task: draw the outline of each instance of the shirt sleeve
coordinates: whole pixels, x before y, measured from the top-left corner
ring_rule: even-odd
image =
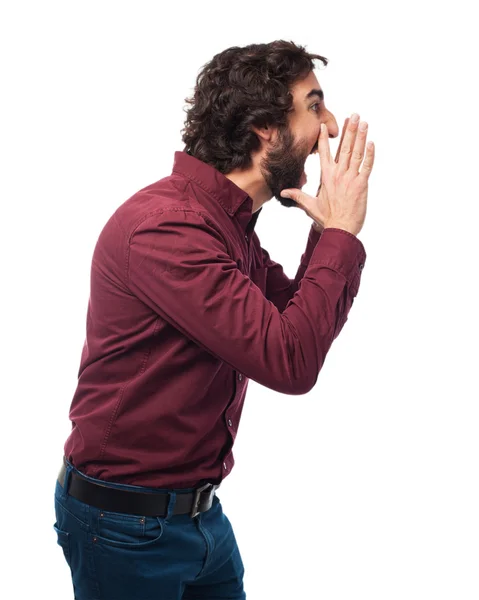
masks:
[[[280,312],[283,312],[287,304],[299,288],[299,284],[305,272],[311,258],[314,249],[322,233],[316,230],[311,226],[305,251],[302,256],[298,270],[294,279],[290,279],[285,273],[281,264],[275,262],[271,259],[269,253],[261,247],[264,265],[267,269],[266,289],[265,294],[266,298],[272,302]]]
[[[342,320],[347,306],[342,299],[347,289],[349,296],[355,296],[359,287],[361,269],[366,257],[363,244],[353,235],[341,229],[326,228],[317,242],[303,276],[301,286],[282,313],[241,270],[229,254],[223,235],[206,216],[189,209],[175,209],[162,212],[144,220],[130,238],[127,262],[127,283],[131,291],[153,310],[195,343],[248,377],[269,388],[285,394],[305,394],[313,388],[338,328],[338,315]]]

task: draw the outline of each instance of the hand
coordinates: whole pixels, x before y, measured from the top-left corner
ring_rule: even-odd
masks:
[[[321,181],[317,196],[313,197],[297,189],[281,191],[281,195],[292,198],[315,221],[325,227],[336,227],[344,229],[356,235],[362,228],[366,213],[368,185],[368,179],[374,163],[374,146],[371,142],[366,149],[367,122],[364,129],[359,129],[359,118],[356,123],[346,119],[341,140],[335,160],[331,158],[327,128],[323,123],[318,141],[321,169]],[[365,159],[360,172],[358,172],[364,157]]]
[[[281,194],[294,200],[297,202],[299,207],[303,208],[304,197],[312,198],[301,190],[292,188],[294,189],[284,190],[285,194],[281,193]],[[349,121],[349,117],[345,119],[339,144],[335,158],[335,162],[338,163],[342,145]],[[313,219],[313,228],[320,232],[324,231],[324,222],[314,217],[305,208],[305,212]],[[321,203],[322,170],[321,169],[320,183],[316,195],[316,196]]]
[[[345,120],[339,144],[335,158],[335,162],[338,163],[341,151],[341,149],[345,134],[346,133],[349,122],[349,117],[345,119]],[[317,191],[316,196],[318,196],[320,192],[322,181],[322,170],[321,172],[320,183]]]
[[[340,140],[335,158],[335,162],[338,163],[342,145],[347,128],[349,121],[349,116],[344,123],[342,132]],[[313,228],[319,232],[322,232],[324,229],[324,223],[315,219],[313,222]],[[321,170],[320,183],[316,195],[317,199],[321,199],[320,192],[321,194],[322,178],[322,172]],[[303,194],[302,190],[296,190],[301,194]]]

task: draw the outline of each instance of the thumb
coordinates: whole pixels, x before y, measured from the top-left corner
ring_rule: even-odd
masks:
[[[294,200],[300,208],[302,208],[308,216],[317,221],[323,222],[324,220],[321,215],[318,211],[318,207],[317,205],[318,199],[311,196],[307,194],[301,190],[293,188],[294,189],[286,189],[281,191],[280,195],[283,197],[290,198]]]
[[[313,198],[301,190],[299,189],[293,188],[291,189],[286,189],[281,191],[280,195],[283,197],[292,199],[298,204],[304,208],[309,208],[311,202]]]

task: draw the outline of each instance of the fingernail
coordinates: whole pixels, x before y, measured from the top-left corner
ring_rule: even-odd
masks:
[[[359,114],[355,113],[354,113],[351,118],[351,120],[353,123],[357,123],[358,122],[360,117]]]
[[[290,193],[286,191],[282,191],[281,194],[282,197],[291,198],[291,194]]]

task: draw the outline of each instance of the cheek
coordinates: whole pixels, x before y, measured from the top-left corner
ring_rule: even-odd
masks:
[[[312,129],[312,133],[310,139],[309,151],[311,151],[313,147],[318,145],[318,141],[320,132],[320,125],[319,121],[316,120],[313,128]]]
[[[311,152],[314,146],[317,145],[318,139],[318,137],[314,135],[311,135],[311,131],[306,139],[307,139],[307,143],[305,145],[305,152],[309,155]]]
[[[308,127],[303,133],[304,137],[303,138],[305,142],[305,147],[308,153],[312,150],[313,146],[317,143],[320,131],[320,122],[318,118],[314,118],[308,123]]]

